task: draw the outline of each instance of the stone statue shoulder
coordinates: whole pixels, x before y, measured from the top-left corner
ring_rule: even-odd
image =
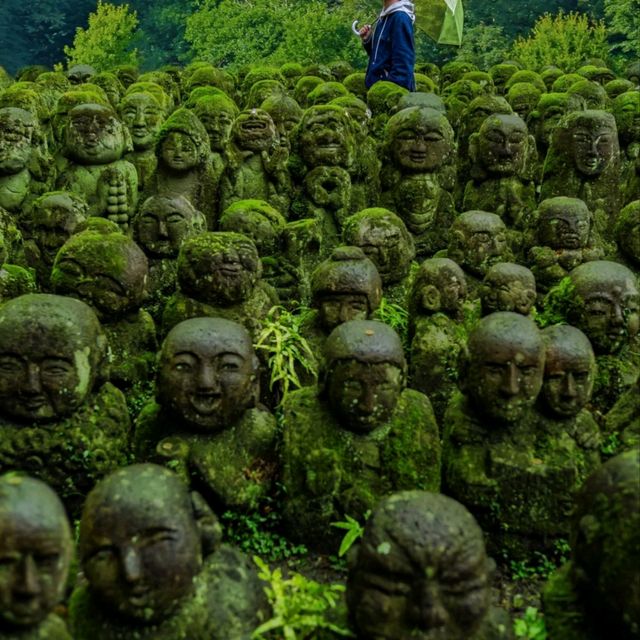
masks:
[[[22,631],[0,631],[0,640],[73,640],[69,632],[65,623],[61,618],[54,614],[50,614],[44,621],[34,627],[30,627]]]

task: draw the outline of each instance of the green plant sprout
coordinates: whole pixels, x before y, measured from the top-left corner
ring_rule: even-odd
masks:
[[[338,555],[341,559],[346,554],[356,541],[363,537],[365,526],[349,515],[345,515],[345,520],[330,523],[333,527],[347,530],[341,542]],[[364,513],[364,521],[366,521],[370,515],[371,511],[369,510]]]
[[[526,640],[547,640],[547,632],[544,618],[537,608],[528,606],[523,616],[514,621],[514,633],[517,638],[522,638]]]
[[[379,306],[374,315],[376,319],[392,327],[400,336],[404,351],[408,352],[409,347],[408,332],[408,312],[403,306],[393,303],[388,302],[387,299],[383,297]]]
[[[257,555],[253,559],[259,570],[259,578],[269,584],[264,589],[273,611],[273,617],[258,627],[252,635],[252,640],[299,640],[327,638],[338,636],[345,637],[355,637],[341,621],[347,619],[343,596],[345,586],[338,584],[322,584],[294,572],[285,579],[280,568],[272,569]]]

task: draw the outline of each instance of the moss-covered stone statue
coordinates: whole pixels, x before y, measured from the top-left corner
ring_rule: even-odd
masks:
[[[57,252],[72,235],[81,229],[86,221],[88,213],[88,206],[84,199],[71,192],[64,191],[46,192],[36,199],[24,217],[23,222],[26,238],[24,245],[24,252],[27,265],[35,271],[39,287],[44,291],[48,291],[51,271]]]
[[[470,513],[459,503],[445,495],[415,490],[395,493],[380,502],[366,524],[363,537],[350,563],[346,594],[351,623],[358,640],[397,640],[495,640],[512,638],[511,623],[507,613],[490,605],[490,585],[495,563],[486,554],[482,531]]]
[[[317,105],[310,108],[305,112],[292,140],[292,174],[296,183],[296,196],[291,208],[293,213],[297,218],[307,217],[320,219],[323,232],[324,255],[328,254],[338,241],[340,231],[347,216],[353,213],[351,198],[351,171],[356,157],[355,129],[346,110],[336,105]]]
[[[637,274],[640,274],[640,198],[630,203],[621,210],[617,219],[614,231],[618,249],[618,260],[625,264]]]
[[[438,430],[429,401],[423,394],[405,388],[407,366],[399,337],[389,326],[375,321],[356,320],[340,324],[325,342],[325,368],[323,381],[319,387],[308,387],[291,393],[284,403],[284,431],[282,451],[283,483],[286,490],[284,511],[288,534],[310,546],[333,551],[340,537],[330,526],[331,522],[350,516],[360,521],[382,496],[397,490],[416,488],[438,491],[440,483],[440,447]]]
[[[499,311],[508,311],[518,313],[526,316],[530,315],[536,301],[536,281],[532,272],[527,268],[518,264],[507,262],[499,262],[488,268],[480,287],[480,294],[481,312],[483,316]]]
[[[598,373],[595,382],[592,402],[593,408],[605,414],[613,405],[621,393],[637,381],[640,370],[640,356],[637,345],[640,322],[640,295],[636,276],[624,265],[607,261],[592,261],[579,266],[570,273],[569,280],[559,285],[559,291],[551,291],[545,304],[553,303],[554,297],[561,295],[564,283],[564,306],[567,320],[587,334],[596,354]]]
[[[155,152],[155,142],[161,126],[167,114],[163,105],[152,93],[141,91],[125,95],[117,106],[120,118],[129,131],[132,140],[133,150],[126,154],[124,158],[135,166],[137,171],[139,191],[144,191],[148,186],[149,178],[157,168],[157,158]]]
[[[121,392],[101,379],[107,371],[107,342],[94,312],[88,305],[77,300],[46,294],[29,294],[6,302],[0,310],[0,472],[15,470],[25,471],[47,482],[61,495],[70,513],[77,513],[83,497],[97,479],[126,461],[129,430],[129,420],[125,400]]]
[[[416,271],[408,298],[410,351],[409,386],[428,395],[433,407],[436,418],[440,424],[450,397],[457,387],[458,369],[458,358],[466,342],[467,333],[463,323],[465,319],[466,283],[464,272],[455,262],[446,258],[432,258],[424,261]]]
[[[223,211],[237,200],[252,199],[265,200],[281,212],[288,212],[291,195],[291,182],[287,165],[289,153],[286,146],[280,144],[276,127],[270,115],[262,109],[244,110],[237,116],[232,126],[230,142],[227,151],[227,164],[220,182],[220,211]]]
[[[535,207],[535,186],[534,182],[536,154],[535,139],[528,132],[525,122],[517,115],[494,114],[485,119],[478,132],[470,136],[469,143],[469,153],[473,163],[471,170],[471,180],[466,184],[463,202],[463,210],[477,209],[494,212],[503,218],[515,238],[519,237],[517,233],[524,230]]]
[[[463,361],[459,385],[463,393],[452,396],[444,418],[443,481],[447,493],[467,506],[490,535],[491,546],[510,559],[523,559],[536,550],[549,552],[555,540],[568,534],[572,496],[592,468],[582,449],[575,440],[560,430],[540,429],[534,405],[543,383],[545,348],[543,338],[532,319],[512,312],[498,312],[481,319],[469,336],[466,356]]]
[[[610,638],[631,640],[640,634],[640,593],[638,589],[640,578],[640,493],[638,481],[640,474],[640,452],[637,448],[613,458],[592,474],[577,496],[572,525],[571,545],[572,551],[571,560],[551,576],[543,592],[543,605],[549,640],[604,640]]]
[[[595,229],[592,214],[581,199],[562,196],[544,199],[539,205],[533,217],[529,232],[532,237],[532,246],[529,251],[529,260],[541,292],[546,292],[568,275],[571,270],[585,262],[603,259],[604,250]]]
[[[124,158],[124,154],[132,149],[131,139],[128,131],[110,107],[98,104],[81,104],[69,110],[64,128],[63,153],[65,162],[56,182],[56,188],[73,192],[86,200],[91,215],[106,217],[116,223],[124,230],[128,229],[130,219],[135,211],[138,197],[138,181],[136,167]]]
[[[183,320],[200,316],[221,317],[238,322],[247,328],[255,339],[260,330],[262,321],[272,306],[277,303],[277,296],[273,288],[262,280],[262,265],[254,242],[243,234],[228,232],[206,232],[184,242],[178,257],[178,291],[167,301],[162,318],[162,335]]]
[[[248,331],[237,323],[220,318],[196,318],[180,323],[170,331],[160,351],[156,384],[156,400],[145,407],[136,421],[135,444],[136,454],[140,459],[160,462],[175,470],[206,496],[210,503],[221,509],[255,509],[270,489],[275,469],[275,419],[259,402],[259,365]]]
[[[73,548],[71,529],[60,498],[44,483],[31,477],[15,474],[0,475],[0,604],[0,637],[4,640],[72,640],[64,622],[53,610],[62,601]]]
[[[453,130],[445,115],[435,110],[416,107],[401,110],[390,118],[386,126],[383,156],[382,189],[380,203],[400,216],[413,236],[418,257],[431,257],[436,251],[446,248],[448,238],[447,233],[455,215],[453,197],[442,185],[444,181],[441,175],[454,171],[456,152]]]
[[[623,205],[640,198],[640,89],[628,91],[616,97],[612,104],[612,111],[615,118],[619,136],[621,155],[623,186]]]
[[[504,222],[498,215],[485,211],[468,211],[461,214],[455,219],[450,231],[446,256],[459,264],[464,271],[467,284],[468,296],[470,300],[477,299],[481,282],[490,267],[499,262],[508,262],[514,259],[507,237],[507,229]]]
[[[345,222],[343,232],[343,241],[350,245],[360,247],[368,258],[374,263],[382,280],[385,298],[390,302],[404,305],[411,286],[411,276],[415,255],[415,248],[413,239],[402,219],[389,210],[382,208],[369,208],[361,211],[348,218]]]
[[[206,231],[206,221],[202,213],[194,209],[190,201],[178,194],[167,193],[162,195],[151,196],[142,203],[133,221],[134,237],[137,243],[147,256],[148,266],[147,296],[143,303],[144,308],[149,312],[156,322],[160,321],[163,308],[167,298],[175,292],[177,281],[177,258],[180,248],[185,240]]]
[[[154,359],[157,348],[155,325],[149,313],[141,308],[146,292],[146,284],[148,276],[148,262],[142,250],[134,241],[120,232],[117,227],[105,221],[95,221],[100,223],[72,236],[58,252],[51,274],[51,286],[55,293],[72,296],[89,304],[95,311],[107,336],[111,354],[110,380],[123,391],[128,391],[137,386],[145,386],[152,377]]]
[[[530,131],[534,135],[540,164],[540,168],[548,150],[553,132],[561,119],[565,115],[569,109],[569,96],[565,93],[551,92],[542,94],[536,106],[531,112],[527,121]]]
[[[96,486],[87,498],[80,523],[79,554],[86,581],[74,591],[70,604],[70,629],[77,640],[246,640],[265,616],[262,586],[249,559],[236,549],[220,543],[221,528],[216,517],[198,493],[189,491],[186,485],[172,472],[156,465],[142,464],[125,467],[115,472]]]
[[[620,153],[617,129],[614,116],[608,112],[597,110],[569,112],[558,124],[551,139],[551,143],[544,162],[540,198],[544,199],[556,196],[574,197],[581,199],[594,214],[594,219],[597,231],[604,240],[608,237],[622,202],[620,184]]]

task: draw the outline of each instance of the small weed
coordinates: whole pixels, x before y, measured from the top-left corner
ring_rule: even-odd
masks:
[[[533,607],[528,607],[522,617],[514,620],[514,633],[517,638],[522,638],[526,640],[547,640],[547,632],[544,618],[537,608]]]
[[[532,560],[509,561],[512,579],[515,581],[541,578],[545,579],[557,568],[557,564],[553,560],[543,553],[534,551]]]
[[[612,456],[616,454],[620,447],[621,443],[618,432],[614,432],[606,436],[603,441],[601,445],[601,453],[606,456]]]
[[[290,311],[281,306],[273,306],[263,322],[263,326],[254,348],[266,352],[270,371],[270,389],[278,400],[278,404],[282,403],[290,391],[302,386],[298,372],[304,371],[317,379],[316,361],[306,340],[300,332],[301,327],[308,317],[312,310],[306,307],[300,307],[294,311]]]
[[[384,323],[389,325],[397,332],[401,339],[404,351],[408,352],[409,348],[408,327],[408,311],[400,305],[388,302],[383,296],[380,306],[375,313],[375,318]]]
[[[330,526],[346,530],[346,532],[341,542],[338,554],[339,558],[341,558],[346,554],[356,541],[362,537],[364,533],[364,526],[351,516],[345,514],[345,521],[332,522]],[[366,522],[371,512],[367,511],[364,515],[364,521]]]
[[[334,584],[321,584],[294,572],[288,578],[284,578],[280,567],[273,570],[260,558],[254,555],[254,560],[259,570],[259,577],[268,583],[265,591],[273,611],[273,617],[258,627],[252,635],[252,640],[303,640],[309,638],[354,637],[343,622],[346,618],[346,610],[342,595],[345,590],[344,585]]]

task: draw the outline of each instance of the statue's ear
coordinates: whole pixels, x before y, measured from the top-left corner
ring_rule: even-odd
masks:
[[[465,234],[461,230],[450,230],[449,235],[449,243],[447,251],[447,257],[455,262],[459,265],[463,263],[464,257],[464,249],[466,238]]]
[[[200,493],[193,491],[190,494],[191,502],[196,523],[201,537],[203,556],[205,557],[211,554],[220,546],[222,539],[222,528],[218,519],[208,504]]]
[[[532,134],[527,135],[527,142],[525,155],[521,172],[522,172],[521,178],[528,180],[533,180],[537,177],[538,157],[537,146],[535,138]]]
[[[422,289],[421,301],[422,307],[426,310],[432,312],[436,312],[440,310],[441,306],[441,297],[439,291],[435,285],[428,285]]]
[[[461,392],[466,394],[468,391],[468,380],[470,361],[470,355],[466,345],[459,351],[458,362],[458,386]]]

